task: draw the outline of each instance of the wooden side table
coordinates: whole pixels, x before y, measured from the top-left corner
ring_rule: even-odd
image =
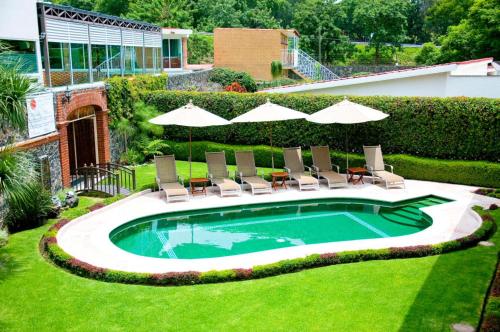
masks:
[[[206,197],[207,193],[206,188],[209,181],[207,178],[191,178],[190,181],[191,194],[194,196],[200,194],[204,194]]]
[[[278,190],[279,186],[280,187],[287,189],[286,180],[288,176],[288,173],[286,172],[273,172],[272,174],[271,172],[272,180],[272,186],[274,190]]]
[[[360,181],[363,185],[364,184],[363,177],[364,175],[367,171],[368,170],[362,167],[353,167],[347,169],[347,174],[348,172],[349,176],[348,182],[352,182],[353,184],[354,185],[359,183]],[[355,175],[359,176],[356,178],[354,178]]]

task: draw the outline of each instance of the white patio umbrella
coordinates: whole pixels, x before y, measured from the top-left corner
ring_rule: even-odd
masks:
[[[307,117],[306,120],[314,123],[327,124],[337,123],[344,124],[354,124],[381,120],[389,116],[388,114],[382,112],[366,106],[351,102],[344,96],[344,100],[338,103],[312,114]],[[348,167],[348,141],[347,128],[346,130],[346,149],[347,169]]]
[[[307,114],[276,104],[272,103],[268,98],[267,102],[231,120],[232,123],[266,122],[282,121],[286,120],[303,119],[307,117]],[[272,130],[272,124],[270,127],[270,138],[272,166],[272,170],[274,171],[274,155],[273,151]]]
[[[204,127],[226,125],[231,124],[231,122],[205,110],[193,104],[191,99],[188,104],[179,108],[161,115],[149,120],[150,123],[161,125],[175,125],[189,127],[189,176],[192,177],[192,166],[191,162],[192,156],[192,151],[191,147],[192,143],[191,133],[193,127]]]

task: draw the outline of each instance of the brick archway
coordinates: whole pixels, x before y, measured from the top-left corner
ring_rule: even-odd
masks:
[[[59,132],[59,144],[61,163],[62,182],[64,187],[69,187],[71,184],[69,147],[68,140],[68,126],[71,122],[67,120],[78,110],[85,107],[92,106],[95,110],[98,159],[100,163],[105,163],[110,161],[109,131],[108,124],[107,101],[105,90],[101,88],[97,89],[90,89],[73,91],[69,102],[65,101],[64,92],[58,93],[56,96],[57,109],[56,114],[56,121]]]

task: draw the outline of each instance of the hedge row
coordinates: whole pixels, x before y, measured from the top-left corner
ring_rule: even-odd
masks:
[[[439,160],[398,154],[394,155],[384,154],[384,161],[394,166],[394,171],[405,178],[432,181],[499,188],[500,184],[500,163],[477,161],[461,161]],[[202,141],[192,143],[193,161],[205,162],[205,151],[225,151],[228,164],[235,165],[234,151],[243,150],[253,150],[257,167],[271,167],[271,151],[269,146],[231,145]],[[181,143],[173,141],[167,141],[169,147],[166,152],[170,154],[175,154],[177,160],[188,160],[189,152],[187,143]],[[345,173],[346,159],[346,154],[342,152],[331,151],[332,162],[341,166],[341,171]],[[365,162],[363,155],[350,153],[349,158],[349,166],[363,166]],[[275,167],[280,168],[284,166],[282,148],[274,148]],[[303,150],[304,165],[312,166],[312,156],[310,150]]]
[[[361,153],[363,144],[368,145],[382,144],[384,152],[456,160],[481,160],[498,161],[500,156],[500,145],[497,140],[500,135],[500,99],[474,98],[439,98],[354,96],[350,100],[386,112],[391,116],[381,121],[352,125],[320,125],[301,120],[286,121],[273,123],[273,139],[276,146],[304,146],[328,144],[336,150],[345,151],[347,132],[350,151]],[[161,112],[167,112],[186,104],[191,98],[196,105],[227,119],[231,119],[265,102],[268,97],[275,103],[310,114],[342,100],[342,96],[325,95],[321,96],[289,94],[263,94],[213,93],[170,91],[142,91],[140,96],[145,102],[155,106]],[[245,144],[269,144],[269,125],[262,123],[252,124],[246,123],[220,127],[198,128],[192,132],[194,140],[207,140],[222,143]],[[187,127],[167,127],[166,133],[168,139],[185,141],[188,135]],[[113,114],[113,101],[109,107]]]
[[[40,249],[43,255],[47,257],[57,265],[71,272],[83,277],[112,282],[169,286],[201,284],[224,282],[262,278],[287,273],[297,272],[305,269],[338,264],[375,260],[418,257],[441,254],[474,246],[480,241],[487,238],[495,232],[495,222],[491,215],[483,215],[483,221],[481,227],[474,233],[463,238],[434,245],[428,245],[371,250],[361,250],[336,253],[315,254],[302,258],[284,260],[270,264],[255,266],[249,269],[234,269],[217,271],[199,272],[194,271],[184,272],[156,273],[136,273],[113,270],[97,267],[79,260],[69,255],[60,248],[56,238],[58,230],[69,221],[62,220],[47,231],[40,243]]]
[[[483,313],[482,322],[480,328],[480,332],[487,332],[500,331],[500,264],[497,264],[497,268],[495,277],[491,285],[488,299]]]

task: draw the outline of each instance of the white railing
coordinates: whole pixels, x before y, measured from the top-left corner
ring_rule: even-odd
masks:
[[[340,78],[335,74],[329,69],[313,58],[305,52],[299,49],[287,50],[282,51],[282,61],[283,67],[288,68],[292,68],[306,78],[317,81],[331,80]]]

